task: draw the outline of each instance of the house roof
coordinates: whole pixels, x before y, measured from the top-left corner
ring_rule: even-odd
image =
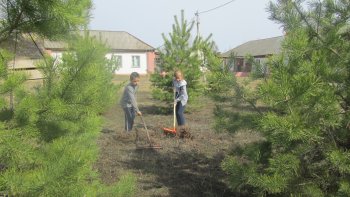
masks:
[[[136,37],[127,32],[123,31],[105,31],[93,30],[89,30],[89,34],[90,36],[100,40],[113,50],[122,50],[153,51],[155,50],[155,48],[142,41]],[[48,49],[62,49],[62,50],[67,47],[66,43],[62,42],[45,40],[44,43],[44,47]],[[83,34],[83,31],[81,31],[80,34]]]
[[[260,56],[271,55],[280,53],[281,47],[281,43],[284,37],[282,36],[278,36],[280,37],[275,37],[257,40],[249,41],[238,46],[226,52],[221,55],[223,57],[229,57],[232,52],[237,56],[242,57],[243,57],[249,54],[253,56]]]
[[[39,51],[36,46],[27,34],[20,34],[16,36],[18,37],[17,38],[13,37],[8,38],[8,39],[1,43],[0,49],[1,48],[3,48],[9,51],[14,54],[17,58],[37,59],[43,58],[42,57]],[[40,50],[44,50],[43,49],[40,44],[40,40],[34,38],[36,41]]]

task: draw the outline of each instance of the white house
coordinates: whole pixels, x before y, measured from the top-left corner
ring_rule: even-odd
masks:
[[[141,74],[145,74],[154,72],[155,64],[155,48],[149,45],[132,35],[124,31],[105,31],[89,30],[89,36],[94,37],[107,45],[111,49],[106,55],[107,58],[111,58],[114,55],[117,59],[118,69],[114,72],[117,74],[124,74],[128,75],[132,72],[137,72]],[[65,52],[67,47],[65,43],[61,42],[52,41],[44,40],[44,46],[45,50],[54,57],[60,58],[63,52]]]

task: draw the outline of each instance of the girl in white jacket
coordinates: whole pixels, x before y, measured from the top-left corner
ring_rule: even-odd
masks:
[[[174,104],[176,104],[176,115],[178,126],[184,126],[185,124],[185,120],[184,113],[185,109],[188,99],[187,89],[186,88],[187,82],[184,80],[182,72],[180,70],[176,70],[178,71],[175,71],[174,76],[173,85],[175,93],[175,97]]]

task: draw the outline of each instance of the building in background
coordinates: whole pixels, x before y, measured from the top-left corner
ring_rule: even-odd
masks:
[[[28,79],[35,79],[42,78],[42,75],[38,69],[37,70],[36,64],[42,59],[42,55],[40,53],[39,48],[42,52],[44,50],[41,44],[37,46],[35,45],[28,34],[18,34],[17,36],[11,37],[2,43],[1,48],[5,49],[10,52],[12,56],[8,63],[8,67],[9,71],[13,71],[19,73],[25,73],[28,77]]]
[[[110,58],[114,55],[117,60],[118,68],[115,72],[115,74],[122,74],[128,75],[132,72],[137,72],[141,74],[146,74],[154,72],[155,66],[155,48],[149,45],[125,31],[100,31],[90,30],[89,35],[106,44],[109,50],[105,57]],[[39,52],[48,54],[55,58],[60,59],[65,51],[66,53],[68,46],[66,42],[43,40],[34,36],[33,41],[28,34],[22,34],[15,37],[11,38],[2,44],[1,48],[4,48],[11,52],[14,56],[9,62],[8,67],[10,71],[27,73],[28,79],[39,79],[43,77],[36,65],[43,58]],[[36,43],[33,42],[34,39]]]
[[[109,60],[112,56],[115,56],[117,60],[118,68],[115,72],[115,74],[124,74],[128,75],[132,72],[137,72],[141,74],[145,74],[154,72],[155,66],[155,48],[149,45],[132,35],[127,32],[123,31],[105,31],[89,30],[89,35],[95,38],[106,45],[110,49],[106,56]],[[65,43],[61,42],[52,41],[44,40],[44,47],[46,52],[55,58],[60,58],[63,52],[65,52],[67,47]]]
[[[262,64],[267,61],[267,58],[273,55],[279,54],[281,50],[281,43],[284,37],[280,35],[279,37],[275,37],[257,40],[249,41],[238,46],[226,52],[221,54],[221,56],[225,65],[231,67],[232,71],[236,73],[236,76],[248,76],[250,72],[254,69],[251,64],[246,58],[248,55],[252,56],[255,61]]]

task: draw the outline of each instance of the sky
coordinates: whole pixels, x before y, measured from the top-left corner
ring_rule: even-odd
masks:
[[[175,15],[180,16],[183,9],[185,17],[188,21],[194,20],[196,11],[200,13],[217,7],[229,2],[231,0],[132,0],[93,0],[94,5],[92,10],[89,28],[93,30],[125,31],[135,36],[141,40],[155,48],[160,47],[163,43],[162,33],[167,35],[171,33]],[[269,14],[266,10],[269,0],[234,0],[234,1],[222,7],[200,14],[199,15],[199,31],[201,36],[206,37],[211,34],[220,52],[225,52],[235,47],[248,41],[278,36],[283,34],[282,29],[280,25],[268,19]],[[193,35],[196,36],[196,26],[193,30]]]

